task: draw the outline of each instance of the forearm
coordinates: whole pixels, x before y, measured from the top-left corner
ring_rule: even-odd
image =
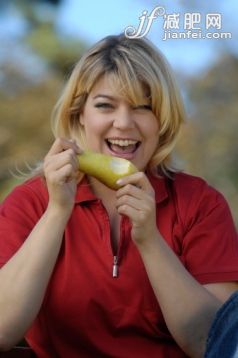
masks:
[[[67,213],[60,213],[56,210],[51,208],[46,211],[22,246],[17,252],[5,265],[0,271],[0,310],[1,314],[0,327],[0,346],[7,347],[13,345],[21,338],[29,327],[36,316],[42,303],[47,285],[54,267],[61,245],[64,229],[68,219]]]
[[[138,247],[142,258],[150,281],[163,313],[167,325],[171,333],[177,342],[186,353],[192,357],[202,357],[208,331],[215,314],[221,303],[191,276],[162,238],[160,236],[151,242],[145,240],[142,245]]]

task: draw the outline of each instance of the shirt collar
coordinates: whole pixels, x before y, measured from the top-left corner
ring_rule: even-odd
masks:
[[[147,174],[151,184],[153,187],[155,191],[155,200],[157,204],[158,204],[168,198],[168,192],[166,182],[167,181],[165,177],[157,177],[151,174]],[[78,204],[85,202],[98,200],[98,199],[91,189],[90,184],[88,180],[86,174],[81,181],[78,186],[76,195],[75,199],[75,203]]]
[[[163,201],[168,198],[167,177],[161,176],[159,177],[152,174],[147,174],[148,177],[151,184],[155,191],[155,200],[157,204],[161,203]]]
[[[89,182],[86,175],[84,175],[84,176],[78,185],[75,199],[75,203],[78,204],[85,202],[96,200],[98,200],[98,199],[92,190]]]

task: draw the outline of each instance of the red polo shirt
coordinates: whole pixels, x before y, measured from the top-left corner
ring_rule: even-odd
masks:
[[[117,278],[112,277],[113,255],[110,240],[110,225],[107,213],[100,200],[94,196],[85,178],[78,188],[74,209],[66,227],[61,249],[40,312],[28,332],[26,338],[39,358],[67,357],[72,358],[80,357],[147,358],[170,358],[185,357],[167,330],[163,317],[147,276],[142,260],[130,236],[130,221],[124,216],[121,222],[121,236],[118,255],[119,274]],[[156,193],[157,213],[157,224],[162,235],[172,249],[179,257],[189,272],[202,284],[238,280],[238,244],[236,231],[227,204],[221,194],[209,186],[201,179],[180,173],[175,175],[175,180],[150,178]],[[47,190],[41,178],[34,178],[19,186],[6,198],[0,209],[0,264],[3,265],[21,245],[46,209],[48,200]]]

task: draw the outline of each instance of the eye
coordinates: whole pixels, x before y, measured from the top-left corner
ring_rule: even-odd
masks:
[[[139,110],[150,110],[151,112],[152,108],[151,105],[147,104],[143,104],[145,105],[139,105],[132,108],[136,110],[138,109]]]
[[[96,108],[109,109],[113,108],[113,105],[111,103],[105,102],[98,102],[100,103],[96,103],[95,106]]]

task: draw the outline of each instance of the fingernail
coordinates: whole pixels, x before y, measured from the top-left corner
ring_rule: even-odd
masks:
[[[123,180],[122,179],[118,179],[116,182],[117,185],[122,185],[123,184]]]

